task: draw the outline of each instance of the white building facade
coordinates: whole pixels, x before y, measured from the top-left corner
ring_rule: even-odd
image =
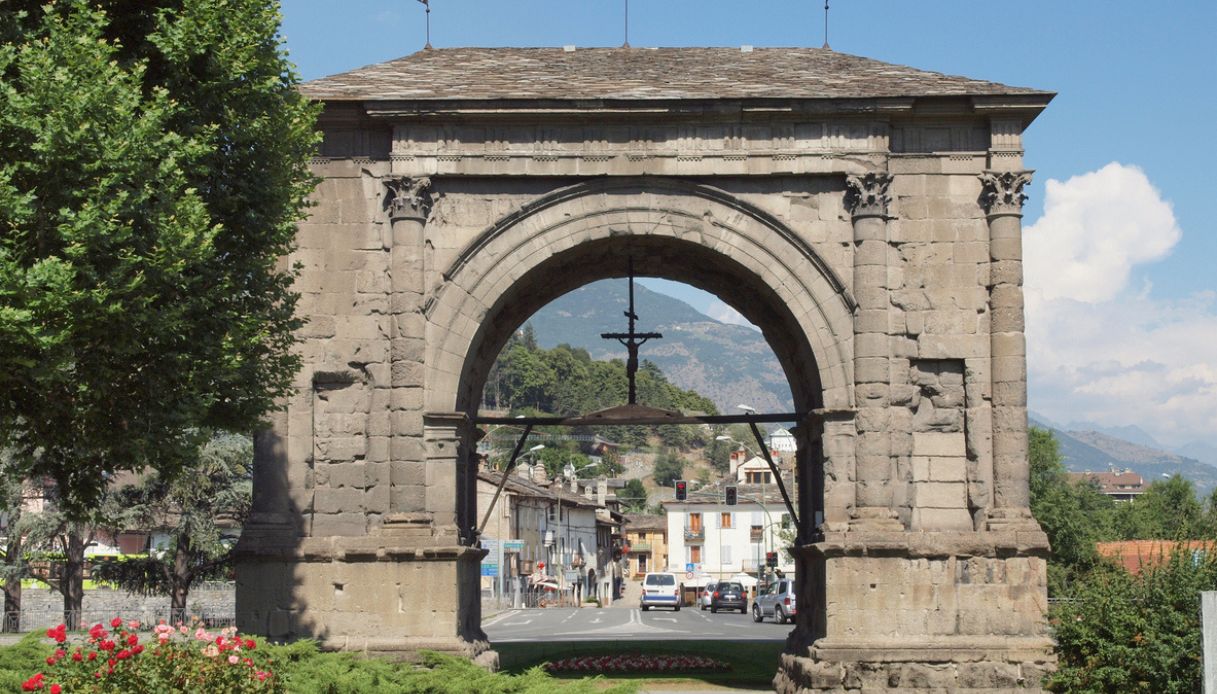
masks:
[[[668,531],[668,570],[689,577],[727,578],[739,572],[755,575],[764,568],[766,553],[775,550],[778,555],[778,569],[791,576],[794,570],[793,560],[784,550],[789,541],[782,537],[783,528],[793,528],[780,498],[767,498],[764,505],[744,499],[741,493],[740,503],[731,507],[720,501],[707,502],[695,501],[666,503]]]

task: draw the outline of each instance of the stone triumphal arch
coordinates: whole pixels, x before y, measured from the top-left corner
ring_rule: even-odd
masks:
[[[544,303],[589,281],[625,275],[629,257],[639,273],[683,281],[714,293],[762,328],[790,382],[800,420],[798,578],[802,609],[775,682],[781,690],[842,691],[890,688],[1033,689],[1053,658],[1046,628],[1045,537],[1029,513],[1021,256],[1022,134],[1052,94],[906,68],[816,49],[434,49],[305,84],[304,93],[324,104],[316,202],[289,262],[299,263],[302,368],[293,395],[258,442],[253,516],[240,542],[237,613],[242,628],[280,637],[313,637],[334,648],[406,655],[426,647],[495,660],[480,625],[474,420],[488,368],[511,332]]]

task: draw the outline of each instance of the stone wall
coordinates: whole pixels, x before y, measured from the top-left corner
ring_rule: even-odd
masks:
[[[90,589],[85,592],[81,620],[87,624],[102,622],[107,623],[115,616],[121,616],[125,619],[137,619],[146,624],[154,624],[163,619],[171,621],[170,599],[166,596],[143,596],[119,590]],[[206,584],[191,590],[188,598],[187,615],[198,617],[212,624],[232,624],[235,619],[235,590],[232,584]],[[21,631],[36,631],[54,626],[63,621],[63,603],[61,593],[48,589],[25,588],[22,592]]]

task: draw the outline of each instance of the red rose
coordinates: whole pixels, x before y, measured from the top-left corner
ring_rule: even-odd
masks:
[[[139,640],[137,634],[130,634],[127,639],[127,644],[133,646],[137,644]]]
[[[117,652],[116,657],[120,660],[125,660],[131,656],[131,651],[127,650],[128,649],[124,649]]]
[[[143,644],[136,644],[132,650],[133,654],[137,655],[143,652],[144,648]]]
[[[97,653],[95,652],[89,652],[87,657],[89,661],[93,661],[97,658]]]
[[[110,622],[111,628],[119,628],[123,623],[121,618],[116,616]]]
[[[77,651],[73,653],[72,657],[73,661],[77,662],[81,662],[82,660],[82,655],[80,651]]]
[[[62,690],[61,686],[57,683],[53,683],[50,688],[50,694],[61,694]]]
[[[250,650],[254,650],[257,644],[253,639],[249,639],[245,641],[245,647]]]

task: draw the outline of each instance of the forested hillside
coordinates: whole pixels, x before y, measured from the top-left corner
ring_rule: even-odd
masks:
[[[486,408],[523,413],[540,413],[567,416],[584,414],[627,403],[628,385],[624,362],[619,359],[603,361],[593,360],[587,350],[563,344],[551,349],[540,348],[529,324],[511,338],[492,367],[484,392],[483,404]],[[653,362],[642,360],[637,377],[638,403],[649,406],[691,413],[716,414],[717,410],[712,401],[694,391],[681,389],[671,383]],[[622,444],[644,445],[649,433],[657,433],[665,445],[683,448],[705,444],[705,435],[700,426],[662,426],[658,427],[598,427],[595,433]]]

